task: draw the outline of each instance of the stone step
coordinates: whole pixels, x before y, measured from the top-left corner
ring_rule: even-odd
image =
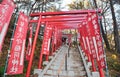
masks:
[[[60,72],[64,72],[69,73],[67,72],[72,71],[76,73],[85,72],[85,70],[70,70],[66,69],[68,70],[63,69],[61,70],[60,71]],[[47,72],[58,72],[60,70],[47,70]]]
[[[68,59],[67,61],[71,63],[80,63],[81,65],[82,61],[83,60],[77,59]]]
[[[74,71],[77,72],[85,71],[83,67],[83,69],[81,68],[82,69],[77,70],[79,69],[67,69],[67,71]],[[59,71],[57,70],[49,69],[46,71]],[[65,72],[66,72],[66,70],[64,69],[59,70]]]
[[[51,59],[55,56],[49,56],[49,59]]]
[[[69,76],[85,76],[86,74],[86,72],[84,71],[62,71],[58,72],[58,71],[49,70],[46,72],[47,73],[43,75],[56,75],[60,74],[58,75]]]
[[[57,76],[59,75],[53,75],[55,76],[51,75],[53,76],[49,75],[45,75],[44,77],[88,77],[86,76],[65,76],[61,75]]]
[[[75,62],[71,63],[72,62],[68,63],[67,62],[67,66],[72,66],[70,67],[74,66],[78,67],[83,66],[83,62],[82,64],[80,63],[73,63]],[[50,65],[53,66],[59,66],[60,64],[56,62],[56,63]],[[65,64],[64,63],[64,65],[65,65]]]
[[[43,65],[47,65],[49,62],[50,61],[45,61],[44,60]]]
[[[51,67],[47,70],[58,70],[59,67],[53,67],[55,66]],[[71,67],[66,68],[71,71],[75,71],[76,70],[74,66],[73,68]],[[79,66],[78,71],[81,70],[85,70],[85,68],[84,67],[80,67]],[[61,68],[61,70],[65,70],[65,68]]]
[[[68,66],[71,66],[71,67],[77,67],[78,68],[78,67],[83,67],[83,64],[76,64],[76,63],[73,64],[71,63],[71,64],[67,64]],[[51,67],[58,67],[59,65],[54,65],[53,63]],[[62,65],[63,67],[65,64]],[[76,64],[76,65],[75,64]]]

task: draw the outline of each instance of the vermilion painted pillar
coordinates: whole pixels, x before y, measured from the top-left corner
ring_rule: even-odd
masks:
[[[43,54],[41,50],[40,57],[39,64],[38,65],[38,69],[42,69],[42,65],[41,67],[42,63]]]
[[[27,70],[26,77],[29,77],[30,75],[31,68],[34,55],[35,48],[38,35],[40,27],[41,21],[42,16],[40,14],[39,19],[36,31],[33,43],[32,49],[30,57],[30,61],[29,61]]]
[[[103,68],[99,68],[100,77],[106,77],[104,75]]]
[[[49,55],[46,55],[46,61],[50,60],[49,59]]]
[[[92,64],[92,69],[94,73],[96,70],[96,68],[93,57],[91,60]]]

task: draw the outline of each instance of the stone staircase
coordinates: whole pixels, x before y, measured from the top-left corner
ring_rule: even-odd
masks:
[[[70,48],[69,51],[69,57],[68,54],[68,46],[63,46],[62,48],[61,46],[60,52],[59,50],[58,54],[54,60],[49,64],[48,62],[49,67],[45,67],[47,68],[45,72],[43,69],[44,73],[42,71],[41,74],[37,77],[87,77],[87,74],[85,70],[84,65],[81,58],[80,53],[79,53],[77,48]]]

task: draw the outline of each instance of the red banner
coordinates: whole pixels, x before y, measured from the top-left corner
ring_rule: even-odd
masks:
[[[57,34],[58,30],[55,26],[54,37],[54,44],[58,43],[57,42]]]
[[[52,51],[51,56],[52,54],[55,50],[55,42],[54,44],[55,36],[54,38],[55,34],[55,27],[53,27],[52,34],[52,49],[51,53]]]
[[[26,54],[26,60],[30,60],[30,57],[32,49],[32,32],[33,34],[32,30],[32,26],[31,24],[29,28],[30,32],[30,35],[29,36],[27,49]]]
[[[93,39],[94,35],[95,36],[93,28],[91,15],[89,13],[88,22],[86,26],[88,35],[88,37],[90,46],[91,54],[91,58],[97,59],[96,58],[96,53],[94,44]]]
[[[85,45],[83,41],[84,37],[83,39],[83,33],[82,24],[79,25],[79,30],[78,30],[80,34],[79,35],[80,44],[82,48],[82,50],[86,51],[85,50]]]
[[[1,4],[6,5],[6,4],[10,6],[14,6],[14,4],[13,0],[3,0]]]
[[[87,39],[86,41],[87,35],[86,31],[87,33],[86,28],[86,23],[85,22],[81,24],[81,30],[80,28],[81,32],[80,30],[81,34],[81,38],[83,45],[83,47],[82,47],[86,54],[87,55],[89,55],[90,54],[88,50]]]
[[[13,40],[12,45],[11,52],[10,53],[10,57],[8,61],[8,65],[7,72],[8,75],[13,74],[21,74],[23,72],[24,62],[24,55],[25,45],[27,32],[28,26],[28,17],[22,13],[20,11],[20,14],[18,18],[17,26],[15,31]]]
[[[104,53],[103,47],[101,34],[99,33],[101,33],[100,30],[100,26],[98,22],[98,17],[96,13],[93,13],[92,16],[92,20],[93,28],[95,36],[93,39],[96,51],[97,56],[97,60],[100,62],[98,63],[101,68],[104,68],[105,66]]]
[[[1,4],[7,4],[11,6],[13,6],[14,5],[13,0],[3,0]]]
[[[86,52],[89,56],[91,54],[90,45],[89,39],[88,35],[89,37],[88,32],[87,25],[88,27],[87,22],[84,22],[83,28],[82,28],[84,32],[84,36],[86,45]]]
[[[42,53],[48,55],[49,53],[50,44],[52,32],[52,28],[51,25],[48,25],[45,27],[44,36],[42,47]]]
[[[12,2],[8,4],[7,1],[2,1],[5,3],[3,4],[4,3],[0,4],[0,51],[1,53],[2,46],[4,39],[5,36],[8,28],[11,17],[15,7],[14,3],[10,0],[8,0]],[[10,4],[11,4],[11,5],[10,6]]]

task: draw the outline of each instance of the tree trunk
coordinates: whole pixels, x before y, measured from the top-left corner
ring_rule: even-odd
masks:
[[[110,50],[110,46],[108,41],[107,36],[104,31],[102,23],[102,21],[100,19],[100,23],[102,35],[107,49]]]
[[[105,30],[106,31],[104,31],[107,36],[107,30],[106,26],[107,28],[106,21],[104,14],[103,15],[104,22]]]
[[[115,12],[114,14],[114,9],[113,5],[112,0],[110,0],[111,11],[112,13],[113,22],[114,34],[115,47],[116,50],[119,54],[120,52],[120,43],[118,30],[118,26],[116,21]]]
[[[97,5],[96,0],[92,0],[94,1],[95,8],[97,9],[98,8]]]
[[[110,50],[110,46],[108,41],[107,36],[104,31],[101,19],[100,21],[100,24],[102,35],[103,38],[107,49]],[[99,8],[97,6],[96,0],[94,0],[94,1],[95,8]]]

